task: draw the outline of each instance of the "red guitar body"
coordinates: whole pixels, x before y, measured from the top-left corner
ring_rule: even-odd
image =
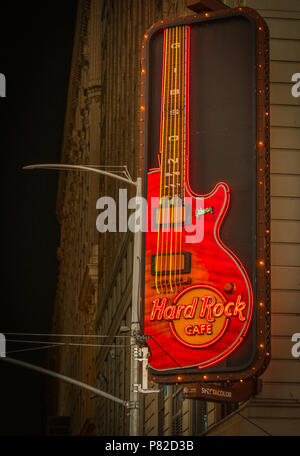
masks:
[[[155,208],[151,207],[151,198],[160,196],[160,169],[149,172],[147,181],[148,221],[148,230],[146,238],[145,257],[145,309],[144,332],[150,336],[147,342],[151,353],[150,366],[156,370],[177,369],[181,367],[208,367],[220,362],[230,354],[242,341],[247,331],[252,313],[252,290],[246,271],[234,253],[222,243],[219,234],[222,221],[229,207],[230,193],[226,183],[218,183],[209,195],[194,195],[187,182],[185,186],[185,195],[191,210],[191,223],[183,226],[181,233],[169,232],[164,233],[151,230],[150,226]],[[174,274],[161,274],[155,287],[155,277],[153,273],[153,259],[157,252],[158,238],[164,236],[164,244],[166,252],[182,252],[189,254],[190,272],[182,272],[178,283],[169,283]],[[198,222],[199,232],[194,239],[188,231],[192,224],[195,228]]]

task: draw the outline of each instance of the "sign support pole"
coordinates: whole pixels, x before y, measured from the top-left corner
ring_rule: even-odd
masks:
[[[141,231],[136,228],[134,238],[133,266],[132,283],[132,305],[131,328],[131,380],[130,403],[131,407],[130,412],[130,429],[129,436],[135,436],[139,435],[139,427],[140,405],[139,397],[140,373],[138,355],[139,347],[137,343],[137,337],[140,331],[140,326],[138,316],[138,311],[140,299],[140,289],[141,255],[142,240]],[[136,196],[137,200],[141,195],[141,178],[137,178]]]

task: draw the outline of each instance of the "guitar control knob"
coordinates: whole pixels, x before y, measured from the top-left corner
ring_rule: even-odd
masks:
[[[224,286],[224,290],[227,294],[231,294],[235,292],[236,290],[236,284],[233,282],[227,282]]]

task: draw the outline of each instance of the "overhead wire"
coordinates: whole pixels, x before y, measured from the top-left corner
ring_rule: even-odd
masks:
[[[10,335],[17,336],[37,336],[42,337],[46,336],[51,337],[77,337],[98,338],[117,338],[122,337],[126,338],[126,337],[130,338],[132,336],[130,335],[101,335],[81,334],[68,334],[60,333],[62,334],[48,333],[35,333],[15,332],[7,332],[3,331],[1,332],[5,335],[12,336]]]
[[[16,353],[25,352],[34,351],[51,348],[56,348],[62,346],[57,344],[56,344],[54,345],[46,345],[38,347],[30,348],[15,350],[11,350],[6,352],[6,354]]]
[[[58,342],[38,341],[19,339],[6,339],[7,342],[19,343],[38,344],[42,344],[46,342],[49,345],[53,345],[82,346],[103,347],[111,347],[115,348],[126,347],[126,345],[122,344],[123,345],[117,344],[92,344],[82,343],[62,342]]]

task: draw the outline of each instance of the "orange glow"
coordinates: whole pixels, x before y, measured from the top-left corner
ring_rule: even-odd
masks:
[[[265,345],[261,343],[259,346],[261,348],[265,347],[263,346]]]
[[[260,260],[259,263],[260,266],[263,266],[264,265],[264,261],[262,260]]]
[[[143,68],[141,71],[142,74],[144,75],[146,72],[147,71]]]
[[[145,106],[144,105],[140,105],[142,106],[140,107],[141,111],[145,111]]]
[[[258,145],[259,143],[259,146],[263,146],[264,144],[264,142],[263,141],[259,141]]]

